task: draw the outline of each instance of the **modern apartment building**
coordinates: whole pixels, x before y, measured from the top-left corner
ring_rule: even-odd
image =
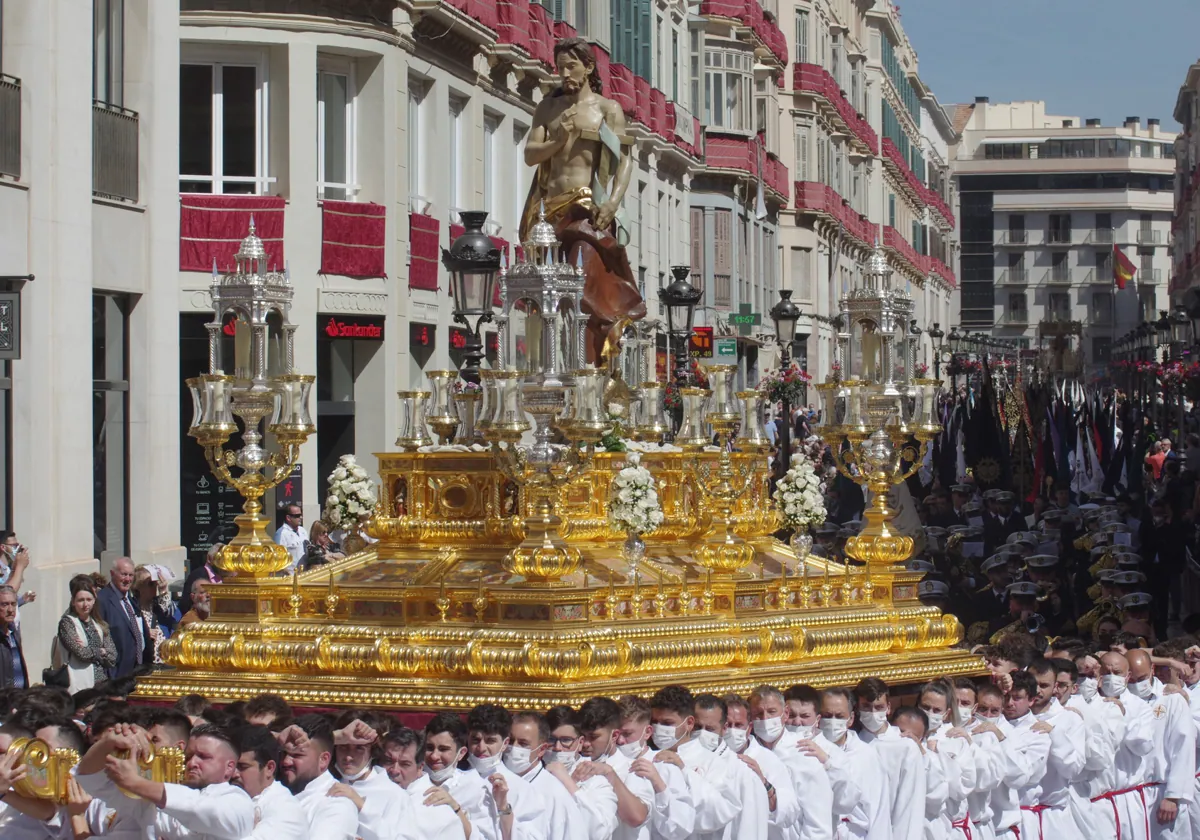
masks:
[[[1200,267],[1200,236],[1197,229],[1200,224],[1200,61],[1191,66],[1179,91],[1173,116],[1181,126],[1182,132],[1175,142],[1176,173],[1174,214],[1171,227],[1172,243],[1172,259],[1168,289],[1173,301],[1182,301],[1191,313],[1200,314]]]
[[[955,119],[962,127],[962,139],[952,150],[953,173],[961,198],[962,240],[961,326],[1017,340],[1023,348],[1038,349],[1054,335],[1067,335],[1089,375],[1104,376],[1114,340],[1142,320],[1157,320],[1157,310],[1166,308],[1175,174],[1175,134],[1163,131],[1157,119],[1128,118],[1122,126],[1102,126],[1100,120],[1048,115],[1045,102],[991,103],[983,96],[971,104],[957,106]],[[1116,248],[1135,265],[1136,275],[1123,291],[1115,287],[1113,266]]]
[[[780,230],[784,278],[811,322],[807,351],[808,368],[821,380],[831,364],[838,331],[827,317],[838,311],[838,301],[852,286],[877,242],[884,248],[897,278],[914,298],[918,327],[928,330],[936,321],[945,331],[955,306],[957,237],[956,201],[949,173],[949,150],[957,138],[950,118],[918,74],[917,54],[900,22],[899,8],[891,2],[860,4],[844,0],[808,0],[791,4],[791,27],[794,63],[781,91],[780,132],[791,136],[782,160],[792,173],[794,204]]]

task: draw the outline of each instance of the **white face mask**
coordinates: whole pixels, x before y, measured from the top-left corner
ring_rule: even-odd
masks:
[[[755,735],[761,740],[767,743],[772,743],[779,739],[784,730],[782,718],[775,717],[762,720],[755,720],[752,725]]]
[[[821,733],[825,738],[834,743],[838,743],[846,734],[849,725],[849,721],[843,719],[829,718],[822,718],[819,722],[819,726]]]
[[[992,718],[976,713],[973,718],[977,726],[978,725],[995,724],[999,718]]]
[[[1125,677],[1114,674],[1102,675],[1100,682],[1100,692],[1106,697],[1116,697],[1121,695],[1125,690],[1127,686],[1127,682]]]
[[[655,746],[660,750],[665,750],[670,749],[678,743],[679,739],[677,732],[677,727],[663,724],[653,724],[653,738]]]
[[[640,740],[622,744],[618,746],[619,752],[627,758],[632,760],[638,758],[645,748],[644,743]]]
[[[963,706],[959,705],[954,707],[955,724],[961,727],[968,725],[973,720],[975,709],[975,705],[967,706]]]
[[[472,754],[468,756],[468,760],[471,766],[481,777],[486,778],[490,777],[501,763],[503,759],[503,754],[498,754],[490,756],[478,757]]]
[[[1086,702],[1091,702],[1095,697],[1098,691],[1098,681],[1096,678],[1086,677],[1079,680],[1078,687],[1078,695]]]
[[[561,763],[568,771],[572,769],[578,761],[579,757],[579,753],[572,751],[548,751],[543,758],[545,764],[557,763]]]
[[[1136,696],[1142,699],[1146,699],[1150,697],[1152,693],[1152,682],[1150,678],[1136,682],[1128,683],[1129,690]]]
[[[860,711],[857,716],[865,729],[872,733],[877,733],[883,730],[887,723],[887,711]]]
[[[786,731],[798,735],[801,740],[807,740],[812,738],[816,729],[815,725],[786,724],[785,727]]]
[[[453,776],[456,770],[456,764],[450,764],[443,768],[437,770],[427,769],[430,780],[436,784],[440,784],[446,781]]]
[[[945,717],[944,712],[933,712],[925,710],[925,712],[928,719],[928,724],[929,732],[932,733],[939,729],[943,726]]]
[[[714,732],[706,730],[701,730],[696,733],[696,739],[701,746],[708,751],[715,751],[721,742],[721,736]]]
[[[723,736],[723,738],[728,747],[735,752],[741,752],[747,745],[749,738],[749,732],[743,729],[727,728]]]
[[[526,772],[533,766],[532,753],[532,749],[513,745],[508,747],[504,754],[504,764],[513,772],[520,775]]]

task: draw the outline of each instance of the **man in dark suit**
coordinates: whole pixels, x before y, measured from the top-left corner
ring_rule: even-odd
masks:
[[[17,621],[17,593],[11,586],[0,586],[0,689],[16,688],[23,689],[31,685],[21,646],[20,630]]]
[[[152,662],[153,643],[137,604],[132,599],[131,592],[134,576],[134,565],[128,557],[116,559],[111,572],[109,585],[100,590],[98,597],[101,616],[109,626],[117,651],[118,657],[116,667],[108,669],[109,679],[116,679],[126,675],[141,666]]]

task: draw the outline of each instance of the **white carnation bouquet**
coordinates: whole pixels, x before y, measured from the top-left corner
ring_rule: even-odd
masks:
[[[611,526],[630,533],[639,535],[654,531],[662,522],[664,517],[657,493],[655,479],[648,469],[640,465],[639,453],[629,453],[626,460],[628,465],[617,474],[612,483],[608,509],[608,519]]]
[[[360,518],[371,513],[377,501],[376,489],[365,469],[357,463],[353,455],[345,454],[339,460],[338,465],[328,477],[329,494],[325,501],[323,519],[335,528],[353,529]]]
[[[813,463],[800,453],[793,457],[791,468],[777,484],[773,497],[778,504],[783,517],[785,526],[798,530],[806,530],[810,527],[822,524],[826,519],[826,509],[824,503],[825,486],[821,481],[814,468]]]

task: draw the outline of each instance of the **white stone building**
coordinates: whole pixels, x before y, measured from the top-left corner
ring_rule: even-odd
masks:
[[[808,368],[818,382],[830,371],[837,334],[828,317],[838,312],[838,300],[853,286],[870,251],[881,242],[895,273],[913,295],[918,327],[925,331],[938,322],[945,331],[956,298],[957,204],[948,175],[948,149],[956,138],[950,119],[918,74],[917,54],[900,24],[898,9],[888,1],[866,9],[847,0],[806,0],[790,4],[794,64],[780,93],[789,103],[781,117],[783,130],[792,134],[783,156],[794,181],[793,207],[781,229],[783,274],[802,310],[809,315]],[[932,368],[932,350],[923,357]]]
[[[20,356],[0,369],[1,527],[14,528],[33,551],[38,602],[23,609],[31,668],[45,665],[48,633],[65,607],[68,576],[122,555],[181,568],[215,539],[230,535],[236,495],[217,493],[196,443],[185,435],[190,413],[182,380],[205,367],[212,259],[226,271],[253,208],[260,235],[295,287],[297,369],[319,375],[314,407],[320,431],[302,448],[302,478],[293,484],[309,522],[317,518],[329,465],[347,451],[371,467],[371,453],[391,449],[398,418],[395,391],[424,386],[426,371],[457,366],[462,332],[452,325],[450,293],[440,259],[461,209],[488,209],[491,234],[512,244],[532,173],[521,156],[533,109],[553,84],[552,43],[577,31],[595,44],[604,92],[623,104],[638,163],[625,204],[631,256],[653,319],[658,314],[657,289],[671,264],[688,261],[688,192],[703,141],[690,99],[687,8],[683,0],[577,0],[539,4],[521,0],[367,0],[349,3],[271,0],[94,0],[96,23],[65,0],[0,5],[0,279],[20,295]],[[355,228],[350,242],[339,218],[379,214]]]
[[[1174,214],[1171,227],[1172,239],[1172,260],[1168,290],[1173,301],[1182,301],[1189,310],[1189,314],[1200,314],[1200,291],[1191,291],[1200,285],[1200,182],[1200,61],[1189,68],[1178,94],[1173,116],[1183,129],[1175,143],[1176,168]]]
[[[981,96],[974,104],[959,106],[957,116],[963,126],[961,142],[952,151],[954,178],[961,196],[962,260],[961,326],[1017,340],[1022,347],[1038,348],[1042,322],[1081,322],[1079,346],[1089,375],[1104,376],[1114,340],[1144,320],[1156,320],[1167,304],[1166,282],[1171,270],[1170,243],[1176,159],[1173,133],[1163,131],[1157,119],[1128,118],[1122,126],[1102,126],[1099,120],[1048,115],[1044,101],[993,103]],[[1115,287],[1113,262],[1117,248],[1136,266],[1135,278],[1122,292]]]

